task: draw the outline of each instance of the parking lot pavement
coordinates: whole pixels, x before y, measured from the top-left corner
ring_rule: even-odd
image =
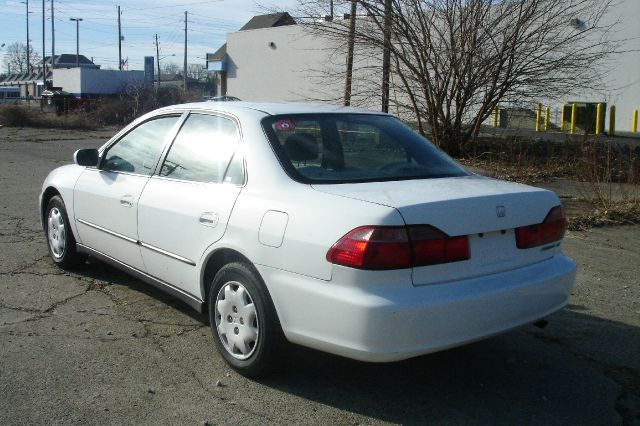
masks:
[[[93,260],[80,271],[65,274],[50,262],[38,221],[37,198],[43,179],[52,168],[70,161],[74,149],[97,146],[109,136],[108,132],[72,132],[1,128],[0,133],[0,341],[0,424],[34,423],[179,424],[375,424],[382,423],[429,424],[640,424],[640,227],[602,228],[568,235],[563,247],[579,264],[578,281],[568,308],[549,318],[549,326],[542,330],[529,326],[475,344],[395,364],[374,365],[356,362],[298,347],[288,348],[286,369],[267,380],[251,381],[233,373],[216,353],[206,319],[179,302],[110,267]]]

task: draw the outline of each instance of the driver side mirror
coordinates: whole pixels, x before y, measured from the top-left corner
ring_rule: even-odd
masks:
[[[99,154],[97,149],[80,149],[75,152],[73,156],[74,161],[77,165],[91,167],[96,167],[98,164]]]

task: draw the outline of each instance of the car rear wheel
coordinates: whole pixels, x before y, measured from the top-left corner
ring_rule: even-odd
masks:
[[[64,269],[70,269],[84,263],[86,257],[76,251],[76,242],[69,223],[68,217],[64,203],[60,196],[55,196],[50,199],[45,212],[45,234],[47,239],[49,254],[53,261],[60,267]]]
[[[208,301],[210,322],[214,340],[218,350],[228,364],[240,373],[250,378],[266,374],[276,368],[279,352],[284,340],[276,312],[268,292],[256,271],[245,263],[232,263],[223,267],[216,275],[211,285]]]

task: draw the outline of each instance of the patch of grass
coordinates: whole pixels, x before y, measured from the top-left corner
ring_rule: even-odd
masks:
[[[640,202],[636,201],[624,202],[613,204],[607,209],[595,209],[593,213],[571,217],[568,218],[568,229],[574,231],[588,230],[589,228],[616,225],[633,225],[640,224]]]
[[[485,175],[498,179],[507,180],[527,184],[549,181],[561,177],[572,178],[575,174],[575,166],[568,162],[560,161],[557,159],[550,159],[542,167],[540,164],[529,161],[522,161],[514,162],[505,160],[500,153],[496,154],[485,152],[483,157],[478,157],[471,159],[458,159],[457,161],[471,169],[478,169],[483,171]]]

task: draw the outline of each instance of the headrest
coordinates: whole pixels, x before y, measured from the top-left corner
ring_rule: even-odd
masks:
[[[297,133],[289,136],[286,140],[283,147],[288,156],[291,161],[308,161],[316,159],[318,156],[319,151],[317,139],[312,133]]]

